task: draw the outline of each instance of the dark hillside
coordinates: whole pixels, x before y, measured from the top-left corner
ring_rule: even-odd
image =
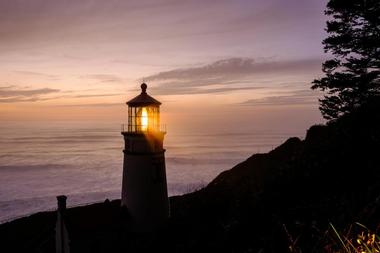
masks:
[[[173,198],[173,219],[179,219],[184,223],[190,220],[193,228],[192,235],[198,235],[200,231],[204,231],[200,239],[207,235],[208,241],[200,243],[210,244],[212,248],[222,237],[223,247],[226,251],[255,249],[264,248],[268,251],[283,251],[290,244],[287,232],[295,238],[300,236],[298,243],[303,250],[310,251],[317,247],[318,239],[322,237],[330,222],[342,229],[354,222],[361,222],[375,230],[380,223],[380,110],[379,103],[373,103],[356,112],[326,126],[314,126],[309,129],[304,141],[294,138],[289,139],[282,145],[267,154],[256,154],[228,171],[223,172],[204,189],[195,193]],[[217,231],[224,237],[210,236],[213,230]],[[208,226],[213,226],[208,232]],[[199,224],[193,221],[200,220]]]
[[[71,252],[139,252],[143,251],[186,252],[287,252],[290,245],[301,248],[304,252],[321,252],[326,243],[325,232],[330,222],[342,231],[354,222],[360,222],[375,231],[380,223],[380,105],[378,102],[366,106],[355,112],[325,126],[319,125],[311,127],[307,132],[305,140],[290,138],[283,144],[267,154],[256,154],[215,178],[208,186],[196,192],[171,198],[171,217],[166,228],[149,235],[137,235],[128,232],[128,212],[119,208],[119,201],[107,202],[84,207],[69,209],[67,213],[68,229],[71,241]],[[28,249],[28,252],[52,252],[54,248],[54,233],[55,213],[51,212],[37,214],[5,224],[0,226],[1,245],[12,252]]]

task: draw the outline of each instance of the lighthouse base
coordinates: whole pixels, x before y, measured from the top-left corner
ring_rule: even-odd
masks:
[[[148,232],[163,226],[166,222],[169,216],[169,205],[166,180],[165,163],[164,150],[160,152],[141,154],[124,152],[124,161],[123,180],[121,202],[122,206],[126,206],[132,218],[132,229],[137,232]]]

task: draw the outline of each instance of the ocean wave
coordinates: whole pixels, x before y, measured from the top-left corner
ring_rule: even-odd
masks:
[[[237,161],[237,159],[219,158],[186,158],[172,157],[168,157],[167,159],[166,157],[166,162],[171,164],[190,165],[197,165],[216,164],[228,164],[233,163]]]
[[[37,170],[56,169],[62,169],[69,168],[70,166],[66,164],[38,164],[34,165],[12,165],[0,166],[0,171],[5,171],[10,170],[8,171],[13,171],[18,170],[16,171],[30,170],[37,171]]]

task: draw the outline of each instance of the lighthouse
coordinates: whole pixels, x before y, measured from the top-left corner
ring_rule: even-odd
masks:
[[[163,225],[169,216],[169,204],[167,188],[165,161],[163,142],[166,131],[161,127],[160,120],[160,107],[161,103],[147,94],[147,84],[141,83],[141,94],[127,102],[128,108],[128,125],[123,125],[122,132],[125,141],[124,154],[121,205],[127,207],[131,217],[133,230],[139,232],[149,232]]]

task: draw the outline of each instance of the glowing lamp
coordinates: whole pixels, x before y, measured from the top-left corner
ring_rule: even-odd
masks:
[[[141,94],[126,103],[128,106],[128,132],[151,132],[160,131],[160,113],[159,108],[161,103],[152,97],[148,95],[146,91],[147,86],[144,82],[141,86]]]
[[[148,129],[148,115],[147,110],[144,106],[144,108],[142,108],[141,118],[141,122],[142,130],[145,131]]]

